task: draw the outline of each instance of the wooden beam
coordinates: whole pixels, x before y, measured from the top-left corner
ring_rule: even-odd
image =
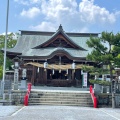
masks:
[[[76,48],[78,47],[74,45],[69,41],[61,34],[60,34],[54,38],[45,44],[44,43],[43,47],[47,47],[48,45],[52,43],[57,39],[62,39],[63,40],[68,44],[74,48]]]

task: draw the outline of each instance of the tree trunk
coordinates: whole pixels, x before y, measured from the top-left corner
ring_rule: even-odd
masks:
[[[112,65],[110,65],[110,74],[111,86],[112,99],[112,108],[115,108],[115,91],[113,79],[112,69]]]
[[[101,93],[104,93],[104,85],[102,85],[102,88]],[[104,78],[105,75],[103,73],[102,77],[102,81],[106,80]]]

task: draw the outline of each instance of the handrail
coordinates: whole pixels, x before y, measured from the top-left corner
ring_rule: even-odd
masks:
[[[26,87],[28,87],[26,95],[24,97],[24,105],[27,106],[28,106],[29,94],[30,96],[31,89],[31,85],[33,84],[29,83],[28,82],[28,86]]]
[[[90,87],[90,92],[93,102],[94,109],[95,108],[99,107],[97,105],[97,99],[94,94],[94,91],[91,84]]]

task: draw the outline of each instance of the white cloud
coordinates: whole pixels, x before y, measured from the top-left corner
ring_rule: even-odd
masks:
[[[4,33],[0,34],[1,35],[6,35],[5,31]],[[12,33],[13,32],[9,32],[7,33],[8,35]]]
[[[119,17],[120,15],[120,11],[117,11],[116,10],[115,15]]]
[[[78,26],[79,20],[78,21],[79,17],[77,10],[78,5],[77,4],[75,0],[51,0],[49,1],[43,1],[41,4],[41,11],[45,16],[45,21],[49,21],[55,24],[56,24],[57,28],[61,23],[65,29],[65,26],[67,26],[66,30],[70,29],[68,28],[74,29],[70,27],[72,27],[73,24],[75,29],[76,26]]]
[[[30,3],[37,3],[41,2],[41,0],[30,0]]]
[[[115,22],[116,20],[115,15],[114,13],[110,13],[109,11],[104,8],[100,8],[99,6],[95,5],[94,4],[94,0],[82,0],[82,1],[79,5],[79,9],[82,19],[87,22],[92,23],[90,22],[95,23],[99,23],[97,22],[102,23],[108,23],[110,24]]]
[[[74,31],[87,32],[91,32],[91,28],[93,28],[93,26],[97,28],[97,26],[101,27],[106,28],[106,26],[109,26],[115,23],[117,18],[115,17],[118,16],[120,12],[119,11],[117,12],[110,13],[106,8],[102,8],[99,6],[94,4],[94,0],[82,0],[79,4],[75,1],[77,0],[27,0],[28,2],[28,4],[39,5],[40,8],[34,7],[33,7],[28,10],[23,10],[20,15],[24,17],[33,18],[38,15],[41,15],[42,13],[42,21],[40,24],[31,26],[29,27],[33,30],[52,30],[50,31],[56,30],[56,26],[58,27],[61,23],[63,26],[64,29],[65,27],[65,31]],[[13,0],[16,1],[18,2],[18,0]],[[20,0],[22,1],[24,0]]]
[[[87,27],[83,27],[83,29],[82,27],[80,31],[77,32],[84,33],[88,33],[89,31]]]
[[[53,23],[49,22],[42,22],[42,23],[36,26],[32,26],[28,27],[32,30],[46,31],[55,31],[56,29],[55,30],[55,25]]]
[[[77,32],[78,31],[85,32],[89,30],[92,25],[102,24],[104,27],[107,24],[111,24],[115,23],[116,19],[115,13],[111,13],[107,10],[104,8],[102,8],[94,4],[94,0],[82,0],[79,4],[79,6],[75,0],[44,0],[41,4],[41,10],[44,15],[46,20],[49,21],[56,23],[57,25],[62,24],[64,26],[68,26],[65,28],[70,29],[73,31],[73,30],[75,27]],[[47,22],[44,23],[47,24]]]
[[[57,19],[55,20],[58,21],[65,17],[66,18],[67,18],[66,16],[75,14],[76,12],[77,4],[75,0],[50,0],[48,1],[43,1],[41,7],[41,11],[42,9],[43,14],[45,14],[47,19],[55,21],[53,20]]]
[[[23,5],[28,5],[26,6],[33,4],[40,3],[42,1],[40,0],[13,0],[16,2]]]
[[[36,7],[33,7],[28,10],[24,10],[24,8],[20,14],[22,17],[34,18],[35,17],[39,14],[40,14],[40,9]]]
[[[28,0],[15,0],[13,1],[20,3],[18,4],[28,5],[29,5],[29,4]]]
[[[110,24],[115,22],[115,14],[113,13],[109,13],[109,11],[104,8],[102,8],[98,7],[100,6],[94,5],[94,0],[82,0],[82,2],[80,2],[79,7],[79,12],[77,9],[78,6],[75,0],[56,0],[58,1],[54,0],[49,0],[51,1],[44,1],[42,4],[42,11],[46,16],[47,19],[52,20],[56,20],[58,21],[66,19],[66,20],[73,19],[71,20],[78,18],[79,18],[80,21],[92,23],[91,22],[95,23],[93,22],[98,22],[98,19],[100,23],[107,23],[109,22]]]

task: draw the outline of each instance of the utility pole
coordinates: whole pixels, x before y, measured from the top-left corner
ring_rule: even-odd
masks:
[[[8,23],[9,9],[9,0],[7,0],[7,8],[6,21],[6,30],[5,37],[4,50],[4,58],[3,69],[3,73],[2,86],[2,90],[3,100],[4,98],[4,89],[5,81],[5,77],[6,63],[6,53],[7,45],[7,41],[8,27]]]

